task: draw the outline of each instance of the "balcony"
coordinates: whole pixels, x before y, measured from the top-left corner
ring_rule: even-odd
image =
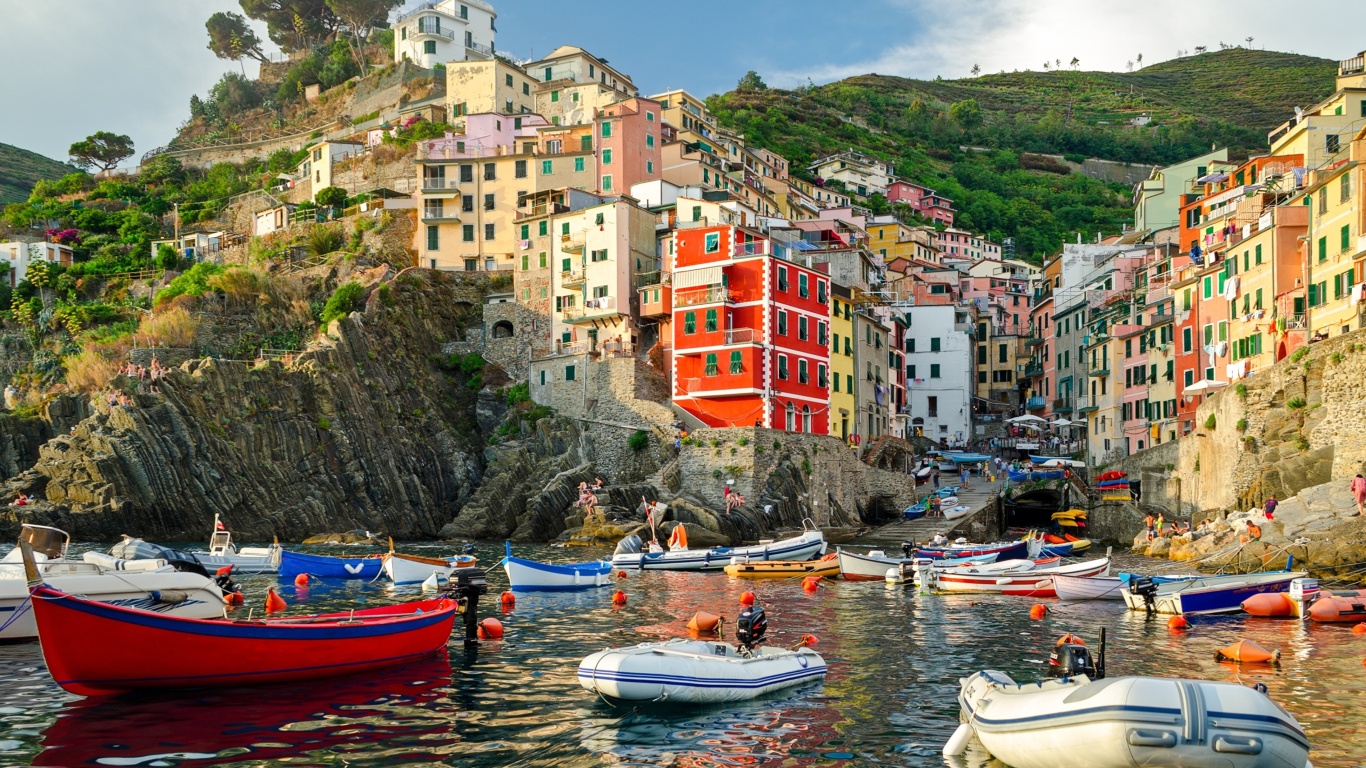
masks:
[[[1026,410],[1040,410],[1044,408],[1046,404],[1046,399],[1041,396],[1032,396],[1026,402]]]
[[[757,343],[761,338],[754,328],[733,328],[725,330],[724,344],[728,346],[735,345],[745,345]]]
[[[1306,318],[1305,314],[1291,314],[1284,317],[1286,330],[1307,330]]]
[[[439,25],[424,23],[428,19],[422,18],[410,34],[414,37],[434,37],[449,41],[454,41],[455,37],[455,32],[451,30],[442,30]]]
[[[730,292],[726,287],[714,286],[701,290],[689,290],[683,293],[676,292],[674,296],[674,307],[688,307],[712,304],[722,304],[731,303],[733,299]]]
[[[560,274],[560,283],[565,286],[581,285],[585,283],[586,279],[585,268],[581,265],[576,265],[567,270],[562,270]]]
[[[738,259],[749,258],[767,255],[771,253],[769,240],[760,241],[738,242],[733,245],[731,256],[732,259]]]
[[[563,308],[560,313],[564,322],[572,324],[583,322],[609,315],[616,314],[616,306],[615,297],[603,297],[587,300],[583,306],[574,306]]]
[[[532,206],[526,210],[518,210],[515,215],[516,220],[520,220],[532,218],[539,218],[551,215],[569,212],[569,207],[558,203],[540,204]]]
[[[458,191],[458,182],[455,178],[449,179],[442,177],[423,177],[421,190],[425,193],[430,192],[453,192]]]
[[[561,250],[568,253],[583,253],[586,246],[586,238],[581,234],[579,235],[561,235]]]
[[[1060,411],[1065,411],[1069,412],[1073,410],[1074,399],[1069,397],[1060,398],[1054,399],[1052,403],[1052,408],[1055,412]]]
[[[1043,375],[1044,370],[1041,363],[1031,362],[1025,366],[1023,373],[1024,378],[1031,378]]]
[[[466,49],[470,51],[488,58],[492,58],[495,54],[495,50],[491,47],[475,42],[465,44]]]
[[[424,207],[422,210],[421,220],[431,222],[458,222],[461,220],[459,212],[453,207]]]
[[[1090,399],[1087,395],[1076,398],[1076,413],[1083,413],[1098,411],[1098,404]]]

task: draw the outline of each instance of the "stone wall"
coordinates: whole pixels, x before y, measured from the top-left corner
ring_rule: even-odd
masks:
[[[664,374],[633,357],[599,357],[587,353],[532,360],[530,364],[530,394],[534,402],[552,407],[558,414],[571,418],[631,426],[641,429],[668,428],[675,420]]]

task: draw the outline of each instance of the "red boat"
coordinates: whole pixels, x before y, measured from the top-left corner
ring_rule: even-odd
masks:
[[[255,685],[329,677],[396,665],[433,654],[447,646],[457,612],[457,601],[445,598],[337,613],[273,619],[185,619],[88,601],[38,584],[30,592],[43,655],[54,680],[69,693],[90,696],[144,689]]]

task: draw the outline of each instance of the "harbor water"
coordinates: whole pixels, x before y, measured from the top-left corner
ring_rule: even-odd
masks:
[[[1358,732],[1366,719],[1366,637],[1352,636],[1351,627],[1238,617],[1192,618],[1188,632],[1169,632],[1164,616],[1150,620],[1112,601],[1075,604],[981,595],[927,596],[877,583],[825,582],[811,595],[797,581],[741,581],[719,574],[653,572],[633,575],[619,583],[629,602],[614,609],[609,587],[578,594],[519,594],[513,610],[501,610],[496,596],[507,586],[502,570],[489,568],[490,589],[480,613],[501,618],[506,638],[469,648],[454,638],[446,655],[395,669],[302,685],[84,699],[65,693],[48,677],[37,642],[0,647],[0,765],[86,766],[332,765],[569,766],[993,766],[976,745],[964,758],[947,761],[939,750],[958,724],[958,679],[980,669],[1003,669],[1018,680],[1038,678],[1057,636],[1073,631],[1093,645],[1101,627],[1107,628],[1109,673],[1177,676],[1266,685],[1271,697],[1297,717],[1309,735],[1315,767],[1366,764],[1366,742]],[[599,649],[682,636],[687,619],[699,609],[735,618],[740,592],[754,590],[767,611],[773,643],[792,644],[804,633],[814,634],[830,668],[827,681],[748,702],[707,707],[611,705],[580,688],[575,675],[579,659]],[[277,588],[296,613],[415,599],[420,591],[375,582]],[[1215,662],[1214,651],[1241,638],[1283,651],[1279,667]],[[608,555],[608,551],[523,546],[517,554],[554,562]],[[239,579],[258,614],[271,578]],[[480,562],[492,566],[502,554],[499,544],[482,544]],[[1033,602],[1051,603],[1047,619],[1029,619]],[[436,554],[425,545],[407,551]],[[1130,561],[1136,569],[1155,561]]]

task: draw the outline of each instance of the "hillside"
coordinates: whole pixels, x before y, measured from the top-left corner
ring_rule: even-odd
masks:
[[[1334,62],[1313,57],[1233,48],[1168,61],[1131,73],[1060,71],[1007,73],[953,81],[925,81],[871,74],[801,90],[745,89],[710,98],[709,104],[722,123],[745,134],[750,140],[784,154],[799,174],[816,157],[853,147],[895,162],[898,174],[931,186],[955,201],[962,224],[994,238],[1013,237],[1020,253],[1038,258],[1079,234],[1116,233],[1131,218],[1129,189],[1065,173],[1065,167],[1023,153],[1044,153],[1163,165],[1193,156],[1217,143],[1243,156],[1264,146],[1266,132],[1292,114],[1294,106],[1311,104],[1333,91]],[[1127,121],[1145,113],[1152,122],[1137,128]],[[964,146],[982,147],[988,151],[962,152]]]
[[[0,205],[22,202],[28,199],[29,195],[37,181],[45,179],[56,179],[78,170],[68,164],[56,161],[36,153],[6,144],[0,142],[0,168],[5,169],[0,175]]]

